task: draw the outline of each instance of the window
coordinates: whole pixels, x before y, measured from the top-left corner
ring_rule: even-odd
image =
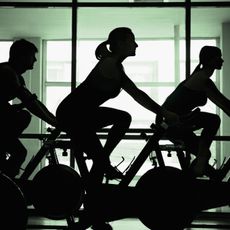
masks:
[[[9,50],[12,43],[11,41],[1,41],[0,44],[0,62],[3,62],[8,61],[9,57]]]
[[[101,0],[90,1],[86,0],[78,1],[74,4],[71,0],[45,1],[23,0],[21,4],[13,1],[0,2],[0,17],[1,25],[0,36],[2,40],[9,41],[22,37],[35,40],[38,47],[42,47],[41,41],[44,41],[44,53],[40,52],[41,56],[38,60],[37,68],[33,72],[39,78],[27,78],[31,87],[36,90],[38,97],[42,99],[52,112],[55,112],[57,106],[60,102],[71,90],[71,74],[75,80],[75,73],[71,73],[72,59],[72,49],[71,38],[77,41],[76,85],[82,82],[97,61],[94,56],[95,47],[107,37],[109,31],[118,26],[128,26],[134,31],[139,45],[136,56],[128,59],[124,63],[127,74],[134,80],[137,85],[155,99],[158,103],[162,103],[166,97],[185,76],[188,64],[188,52],[191,59],[191,72],[197,63],[198,51],[205,42],[223,47],[225,63],[227,63],[229,58],[229,18],[230,2],[208,1],[203,2],[197,0],[189,2],[182,0],[177,1],[171,0],[155,1],[118,0],[112,1]],[[138,106],[125,92],[121,92],[119,98],[109,101],[107,105],[127,109],[133,117],[132,127],[148,128],[155,115]],[[218,73],[215,79],[224,94],[228,95],[228,66],[225,64],[225,70]],[[222,135],[228,135],[229,125],[226,119],[217,108],[223,121],[220,131]],[[33,126],[34,132],[41,131],[40,124],[36,119]],[[216,107],[211,103],[206,106],[207,111],[216,111]],[[218,151],[219,161],[223,161],[224,153]],[[225,143],[223,147],[224,152],[228,152],[229,146]],[[5,49],[1,46],[0,59],[2,55],[9,47]],[[38,86],[41,79],[43,80],[42,89]],[[126,147],[120,152],[130,152]],[[224,76],[219,83],[219,74]],[[40,74],[41,66],[45,72]],[[190,41],[192,46],[187,46]],[[8,58],[4,56],[4,61]],[[30,150],[27,152],[35,152]]]
[[[156,101],[161,104],[178,83],[175,76],[175,62],[174,64],[175,54],[174,49],[175,49],[173,40],[163,40],[145,41],[137,41],[139,46],[135,57],[129,57],[124,62],[124,67],[127,74],[135,83]],[[57,106],[62,99],[70,92],[71,76],[71,41],[46,41],[47,51],[46,58],[47,62],[46,67],[46,78],[45,82],[46,102],[47,106],[55,112]],[[152,112],[147,111],[130,98],[124,91],[116,98],[106,102],[106,105],[129,111],[133,118],[132,127],[148,127],[154,119]],[[97,62],[94,53],[97,46],[101,41],[96,40],[84,41],[82,40],[78,42],[77,53],[77,85],[83,81]],[[216,39],[193,40],[191,45],[192,47],[191,57],[192,55],[191,66],[192,71],[198,63],[199,52],[201,47],[205,45],[216,45]],[[185,77],[185,50],[184,41],[181,41],[180,46],[180,63],[176,63],[180,66],[179,78],[181,82]],[[208,111],[216,112],[214,107],[210,105],[206,105]],[[163,53],[162,50],[167,50],[167,54]]]

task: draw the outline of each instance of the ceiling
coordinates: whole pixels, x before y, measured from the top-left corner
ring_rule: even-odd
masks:
[[[78,38],[102,38],[107,37],[109,31],[114,28],[120,26],[128,26],[133,30],[137,38],[146,38],[173,37],[175,26],[179,25],[180,36],[185,37],[185,13],[183,8],[130,8],[98,8],[88,7],[86,8],[79,8],[77,12],[77,28]],[[71,9],[67,8],[1,8],[0,10],[0,39],[10,39],[16,37],[40,37],[44,39],[71,39]],[[224,23],[230,23],[230,8],[210,8],[196,8],[192,9],[191,19],[192,23],[191,32],[193,37],[219,37],[221,34],[221,25]]]

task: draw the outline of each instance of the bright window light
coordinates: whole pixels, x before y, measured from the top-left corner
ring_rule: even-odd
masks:
[[[0,44],[0,62],[4,62],[8,61],[9,57],[9,51],[10,47],[12,44],[12,42],[10,41],[1,41]]]

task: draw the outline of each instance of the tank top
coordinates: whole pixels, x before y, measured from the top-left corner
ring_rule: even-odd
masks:
[[[83,113],[87,112],[88,113],[94,109],[101,105],[108,100],[115,97],[120,93],[122,84],[122,76],[120,82],[115,82],[117,83],[113,85],[112,90],[104,90],[96,85],[94,83],[96,78],[99,77],[99,73],[97,68],[95,67],[90,73],[85,80],[70,93],[59,105],[57,109],[57,113],[61,114],[61,111],[65,112],[70,111],[78,111],[78,113]],[[119,68],[121,72],[121,77],[124,73],[123,68],[121,64],[117,67]]]
[[[163,104],[165,108],[176,113],[180,115],[186,114],[190,112],[197,107],[202,106],[204,106],[207,102],[207,96],[205,91],[192,90],[183,85],[185,81],[182,81],[172,93],[168,96]]]

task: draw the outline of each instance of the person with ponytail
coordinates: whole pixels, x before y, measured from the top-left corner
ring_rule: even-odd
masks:
[[[129,77],[125,73],[122,63],[127,57],[135,55],[136,48],[138,47],[133,33],[130,28],[122,27],[118,27],[110,32],[107,40],[98,45],[95,51],[95,55],[98,60],[96,65],[82,83],[73,90],[70,94],[65,97],[59,105],[56,112],[56,116],[59,124],[63,129],[70,136],[75,148],[86,153],[93,161],[90,173],[89,183],[97,184],[102,182],[105,175],[108,179],[120,179],[124,176],[117,168],[112,166],[110,160],[110,156],[112,152],[124,136],[130,125],[132,119],[129,112],[103,106],[101,105],[110,99],[117,97],[122,90],[126,91],[135,101],[154,113],[164,117],[166,121],[170,124],[178,121],[178,116],[174,113],[168,111],[151,99],[146,93],[139,89]],[[107,126],[110,126],[107,139],[103,147],[96,132],[100,129]]]
[[[168,96],[163,104],[165,108],[176,113],[181,117],[185,117],[197,108],[204,106],[208,100],[212,101],[217,106],[225,112],[230,117],[230,100],[227,98],[220,92],[211,78],[215,70],[221,70],[223,62],[221,50],[217,47],[213,46],[205,46],[200,50],[199,59],[199,63],[191,75],[179,84],[173,92]],[[194,177],[208,176],[210,179],[222,181],[229,170],[230,166],[230,160],[220,169],[214,169],[209,163],[211,156],[210,147],[214,137],[219,129],[221,120],[219,116],[216,114],[201,111],[195,114],[193,118],[189,119],[184,126],[169,128],[167,132],[169,138],[183,141],[186,149],[188,151],[196,156],[190,167],[190,172]],[[201,132],[200,136],[196,135],[194,131],[200,129]],[[158,120],[157,116],[156,120]]]

